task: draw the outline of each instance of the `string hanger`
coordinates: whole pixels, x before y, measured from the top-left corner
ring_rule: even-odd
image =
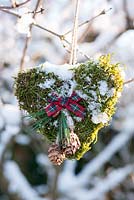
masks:
[[[75,9],[74,24],[73,28],[72,37],[71,51],[70,58],[70,64],[73,65],[77,62],[77,44],[78,30],[78,20],[79,12],[80,4],[80,0],[76,0],[75,6],[76,4]]]

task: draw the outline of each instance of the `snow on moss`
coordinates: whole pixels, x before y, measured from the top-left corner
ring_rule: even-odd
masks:
[[[74,66],[67,64],[62,65],[58,65],[52,64],[48,62],[45,62],[45,63],[39,66],[39,71],[43,71],[42,72],[44,71],[46,73],[52,73],[52,72],[56,75],[61,79],[64,80],[68,80],[72,78],[73,76],[73,71],[71,70]]]
[[[96,124],[103,123],[103,124],[107,123],[109,119],[108,115],[104,112],[98,113],[95,112],[92,116],[92,118],[91,119],[94,124]]]
[[[103,81],[99,81],[99,89],[100,93],[102,96],[106,95],[106,94],[108,90],[108,86],[106,81],[102,80]]]
[[[41,83],[40,82],[39,87],[44,89],[47,88],[51,88],[51,87],[55,82],[55,80],[53,79],[49,79],[47,80],[43,83]]]

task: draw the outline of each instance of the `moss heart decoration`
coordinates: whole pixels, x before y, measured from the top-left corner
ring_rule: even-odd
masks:
[[[71,66],[67,64],[61,66],[45,63],[35,68],[33,68],[25,72],[19,73],[15,80],[15,93],[19,101],[20,108],[26,110],[35,121],[34,126],[39,132],[46,136],[50,143],[56,143],[56,145],[53,144],[53,148],[49,149],[50,156],[53,162],[56,160],[54,151],[58,152],[57,148],[59,147],[60,155],[55,162],[62,163],[63,157],[70,158],[80,159],[86,151],[90,150],[90,146],[96,139],[98,131],[103,127],[107,125],[115,111],[115,106],[122,90],[123,86],[123,78],[121,74],[121,69],[118,64],[111,64],[110,55],[109,55],[99,57],[99,61],[93,61],[89,60],[88,62]],[[63,155],[65,151],[66,149],[66,154],[64,157]]]

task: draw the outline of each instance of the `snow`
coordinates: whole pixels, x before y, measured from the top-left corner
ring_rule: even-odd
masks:
[[[17,24],[16,23],[16,28],[18,32],[23,34],[27,34],[28,37],[30,37],[30,30],[29,25],[36,22],[35,21],[33,18],[33,14],[29,13],[26,13],[22,15],[20,19],[19,17]]]
[[[18,106],[10,105],[11,104],[6,104],[1,108],[1,112],[0,110],[2,117],[3,115],[3,118],[6,124],[11,125],[18,126],[20,124],[21,120],[21,114],[19,109]]]
[[[20,134],[16,136],[15,141],[19,144],[24,145],[28,145],[30,142],[30,138],[27,136],[23,134]]]
[[[99,103],[97,103],[93,101],[91,102],[90,103],[88,106],[89,113],[91,111],[97,110],[98,111],[100,111],[101,104]]]
[[[48,158],[45,154],[41,153],[37,155],[36,160],[39,165],[43,166],[43,167],[47,165],[49,168],[51,165],[51,164]]]
[[[111,46],[110,51],[112,52],[116,52],[116,54],[114,56],[115,59],[119,61],[120,61],[121,65],[123,65],[125,70],[125,79],[127,80],[133,77],[134,75],[133,69],[134,53],[134,46],[132,45],[132,41],[134,41],[134,30],[129,30],[125,32],[115,41],[115,43]],[[123,48],[123,52],[122,50]]]
[[[92,96],[92,97],[94,100],[95,102],[97,100],[97,96],[96,91],[92,90],[88,90],[88,91]]]
[[[111,128],[118,131],[114,138],[106,145],[101,141],[98,154],[89,162],[83,166],[80,173],[76,176],[74,173],[77,161],[66,161],[60,170],[58,178],[57,191],[59,195],[57,200],[65,200],[69,199],[80,200],[95,200],[93,199],[102,200],[107,199],[107,192],[114,189],[128,177],[134,170],[133,165],[129,164],[133,159],[133,155],[128,152],[128,141],[133,140],[134,132],[134,100],[134,90],[133,83],[124,87],[124,91],[120,100],[115,117],[112,121]],[[79,22],[82,22],[92,17],[100,11],[107,8],[112,7],[112,11],[107,14],[96,19],[91,25],[91,33],[97,33],[97,37],[91,42],[87,41],[83,43],[79,44],[79,49],[87,54],[96,58],[100,55],[109,52],[114,53],[114,60],[121,63],[122,68],[125,69],[125,79],[127,80],[134,77],[134,30],[126,30],[126,14],[134,21],[134,1],[127,0],[127,9],[128,13],[124,13],[124,0],[113,0],[109,1],[103,0],[95,0],[93,1],[83,0],[80,11]],[[29,143],[27,139],[18,135],[20,131],[20,114],[16,113],[17,103],[12,94],[13,82],[13,77],[20,63],[25,35],[21,34],[15,30],[16,18],[4,13],[0,13],[0,41],[1,45],[0,52],[0,94],[3,104],[0,108],[0,159],[8,143],[12,142],[11,138],[15,136],[16,140],[22,144]],[[66,62],[66,52],[59,40],[48,33],[33,27],[32,36],[32,41],[29,46],[25,62],[26,67],[30,66],[32,67],[44,61],[48,60],[51,69],[52,62],[58,64]],[[37,18],[37,22],[45,27],[55,31],[61,34],[72,27],[73,7],[73,1],[65,0],[45,1],[45,16],[39,14]],[[20,170],[16,162],[9,161],[3,164],[4,175],[9,183],[9,193],[15,191],[21,199],[36,200],[41,199],[38,195],[38,191],[43,194],[43,186],[46,193],[46,189],[43,185],[40,189],[32,188]],[[46,154],[41,151],[36,157],[38,164],[42,166],[48,175],[48,189],[53,189],[54,178],[56,177],[56,170],[49,161]],[[126,156],[131,157],[125,162],[120,163],[123,167],[118,169],[114,169],[109,173],[104,170],[104,164],[115,158],[116,152],[119,152],[122,159]],[[100,105],[95,102],[97,95],[92,92],[93,96],[89,105],[89,111],[97,110],[90,113],[95,115],[95,122],[99,120],[98,114],[100,114]],[[70,80],[73,75],[72,73],[67,77],[64,69],[59,68],[59,72],[55,67],[54,72],[62,79]],[[112,88],[106,92],[106,87],[100,89],[102,94],[106,94],[107,97],[112,97],[116,89]],[[22,19],[22,26],[20,30],[24,29],[27,35],[27,20],[24,16],[24,23]],[[16,9],[22,16],[27,12],[24,8]],[[86,25],[79,29],[79,36],[81,36],[86,29]],[[45,88],[50,86],[48,82],[39,85]],[[124,199],[128,199],[133,200],[133,194],[129,199],[126,191]],[[85,59],[78,54],[78,62]],[[12,104],[12,113],[10,110],[6,103]],[[6,5],[11,2],[2,0],[2,4]],[[65,86],[63,90],[67,91],[69,87]],[[75,120],[80,120],[82,118],[74,117]],[[121,151],[126,151],[127,153],[122,155]],[[97,151],[98,145],[93,147]],[[103,176],[99,171],[105,172]],[[118,92],[118,97],[122,94]],[[67,37],[70,41],[71,37]],[[7,63],[8,67],[4,67]],[[71,89],[75,88],[75,84]],[[103,115],[104,119],[107,117]],[[124,76],[121,71],[121,75]],[[9,109],[5,109],[7,106]],[[89,152],[93,155],[93,152]],[[121,194],[123,195],[123,190]]]
[[[14,161],[7,161],[6,163],[5,161],[4,168],[4,174],[7,179],[9,183],[9,190],[11,193],[15,193],[21,198],[24,200],[47,200],[44,198],[42,198],[38,196],[36,192],[32,188],[26,179],[23,175],[18,166]]]
[[[99,86],[99,90],[101,95],[104,96],[105,96],[108,90],[108,86],[106,81],[103,80],[98,82]]]
[[[74,122],[71,116],[67,116],[67,122],[68,126],[70,129],[74,129]]]
[[[72,70],[70,70],[78,65],[74,66],[68,64],[60,65],[55,65],[47,62],[42,65],[39,65],[38,67],[38,71],[42,71],[46,73],[52,73],[52,72],[61,79],[64,80],[63,85],[56,91],[55,90],[50,93],[49,95],[50,97],[53,92],[55,93],[56,92],[58,96],[59,97],[70,97],[75,89],[76,85],[76,81],[74,80],[73,79],[74,74]],[[40,88],[44,89],[49,88],[53,88],[51,87],[55,85],[53,84],[57,81],[52,78],[47,78],[44,83],[40,83],[39,86]]]
[[[73,118],[78,122],[81,122],[82,120],[82,118],[74,116]]]
[[[88,180],[89,179],[93,176],[93,174],[97,172],[107,161],[111,159],[114,154],[118,151],[132,138],[134,134],[131,129],[131,131],[121,132],[116,136],[112,139],[112,140],[100,153],[100,154],[88,163],[82,171],[80,175],[79,176],[78,181],[82,183],[79,184],[84,184],[88,182]],[[87,180],[87,176],[88,178]]]
[[[125,79],[125,72],[123,68],[122,67],[118,67],[120,74],[120,75],[123,79],[124,81]]]
[[[104,194],[113,189],[121,183],[126,177],[132,173],[133,173],[134,167],[134,165],[131,164],[121,168],[111,171],[106,178],[102,179],[97,181],[93,189],[91,189],[88,191],[87,189],[81,190],[80,190],[78,194],[77,191],[74,191],[72,195],[71,195],[73,198],[78,200],[82,198],[84,200],[99,200],[101,195],[101,199],[105,199],[104,196]]]
[[[72,186],[76,185],[77,180],[75,176],[74,175],[74,170],[76,166],[76,161],[74,160],[69,160],[65,161],[64,167],[64,171],[61,172],[59,176],[58,183],[59,192],[63,193],[64,191],[67,194],[66,192],[68,192],[68,188],[70,188],[74,189],[74,187]],[[65,184],[62,183],[67,183]]]
[[[113,96],[115,92],[115,88],[112,88],[108,90],[106,95],[108,96],[106,97],[112,97]],[[119,92],[118,91],[118,93],[119,93]],[[119,97],[120,97],[120,96],[119,95]]]
[[[45,64],[39,66],[38,69],[39,71],[43,71],[47,73],[53,72],[56,76],[57,75],[60,79],[64,80],[68,80],[72,78],[73,76],[73,71],[70,70],[74,67],[72,65],[66,64],[62,65],[58,65],[52,64],[48,62],[43,63]]]
[[[119,114],[119,121],[118,118],[115,122],[114,120],[114,128],[117,130],[121,131],[125,130],[128,131],[132,131],[134,128],[134,104],[134,103],[133,102],[129,103],[125,108],[120,108],[117,114],[118,114],[117,116],[117,118]],[[127,116],[126,114],[127,112]]]
[[[16,126],[6,125],[5,129],[1,132],[0,145],[0,160],[1,158],[3,153],[6,147],[6,146],[10,141],[12,137],[19,133],[20,129],[18,126]]]
[[[93,112],[92,117],[91,119],[94,124],[96,124],[103,123],[103,124],[107,123],[109,119],[107,114],[104,112],[99,113],[95,112]]]
[[[87,100],[89,98],[88,95],[84,94],[85,93],[79,90],[76,90],[76,93],[83,99]]]
[[[74,80],[69,80],[66,82],[64,82],[63,86],[61,88],[60,92],[60,96],[63,96],[70,97],[75,89],[76,85],[76,81]]]
[[[63,110],[64,113],[67,118],[67,122],[68,126],[70,129],[74,129],[74,122],[72,118],[66,110]]]
[[[46,185],[37,185],[39,186],[34,186],[34,188],[38,193],[39,195],[43,195],[49,192],[49,187]]]
[[[43,83],[41,83],[40,82],[39,87],[43,89],[47,88],[51,88],[51,87],[55,82],[55,80],[53,79],[49,79],[47,80]]]
[[[3,117],[0,115],[0,130],[4,128],[4,123],[5,125]]]
[[[133,21],[134,19],[134,14],[133,10],[134,6],[134,1],[130,0],[127,0],[127,9],[129,16]]]

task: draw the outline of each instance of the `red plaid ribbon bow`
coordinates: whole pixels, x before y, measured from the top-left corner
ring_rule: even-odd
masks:
[[[77,103],[82,99],[74,92],[73,92],[71,96],[72,97],[62,97],[58,98],[56,94],[52,94],[51,98],[48,100],[50,103],[45,109],[46,112],[48,116],[53,116],[59,113],[62,109],[66,109],[72,112],[77,116],[81,118],[85,118],[84,117],[86,113],[85,112],[85,108]]]

